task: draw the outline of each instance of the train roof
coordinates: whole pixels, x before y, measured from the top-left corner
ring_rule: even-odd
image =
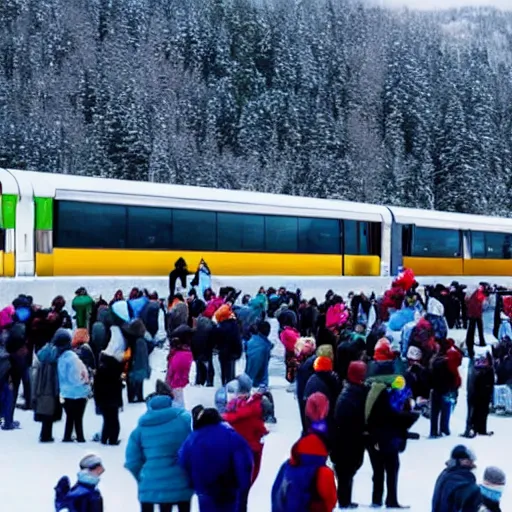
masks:
[[[427,227],[443,229],[496,232],[512,232],[512,219],[508,218],[446,212],[398,207],[389,207],[397,224],[411,224],[422,227]]]
[[[254,192],[168,184],[111,179],[98,177],[92,177],[18,170],[7,170],[17,180],[22,179],[31,181],[34,196],[45,197],[55,197],[56,199],[83,200],[87,198],[96,202],[109,202],[115,195],[120,198],[133,197],[150,197],[154,206],[158,205],[157,199],[194,200],[208,202],[212,208],[219,204],[267,206],[320,212],[325,211],[337,212],[343,217],[379,222],[392,220],[389,211],[385,206],[353,202]]]

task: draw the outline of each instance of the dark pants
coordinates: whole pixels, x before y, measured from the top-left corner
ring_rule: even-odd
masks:
[[[64,437],[64,441],[71,441],[72,439],[73,430],[75,430],[78,443],[79,442],[85,442],[83,427],[83,418],[87,402],[87,399],[66,399],[64,401],[64,409],[66,413],[66,420]]]
[[[370,443],[368,450],[373,471],[373,485],[372,504],[381,506],[383,501],[384,483],[385,477],[387,490],[386,503],[386,507],[395,507],[398,503],[397,495],[398,475],[400,463],[399,462],[399,453],[396,451],[383,452],[377,449]]]
[[[187,284],[188,271],[175,269],[170,272],[169,277],[169,290],[171,298],[174,296],[175,292],[176,283],[178,279],[179,279],[183,288],[186,288]]]
[[[208,361],[198,360],[195,361],[196,365],[196,385],[205,385],[211,387],[213,386],[215,373],[213,363],[212,356]]]
[[[31,392],[30,369],[26,356],[13,356],[13,362],[11,372],[11,376],[13,387],[13,405],[15,408],[18,399],[20,383],[23,383],[23,392],[26,409],[30,408],[31,402]]]
[[[480,342],[480,346],[485,347],[486,345],[484,335],[483,321],[482,318],[470,318],[467,333],[466,339],[466,343],[468,351],[468,355],[472,358],[474,355],[474,346],[475,330],[478,329],[479,338]]]
[[[361,453],[345,454],[340,463],[336,463],[334,466],[337,478],[337,483],[338,503],[340,508],[348,508],[352,502],[352,496],[353,478],[362,465],[364,460],[364,444]]]
[[[144,402],[143,389],[143,381],[134,381],[127,378],[127,389],[128,403]]]
[[[102,407],[101,411],[103,418],[103,427],[101,435],[101,443],[104,444],[116,445],[118,443],[120,430],[119,413],[119,408],[116,406],[110,406],[106,407]]]
[[[431,415],[430,420],[431,426],[430,431],[430,435],[436,437],[441,434],[450,435],[450,429],[449,425],[452,405],[447,396],[439,392],[433,390],[430,397],[431,407]]]
[[[43,419],[42,424],[40,436],[40,441],[44,442],[48,442],[53,440],[53,419],[49,418],[50,419]]]
[[[177,506],[179,512],[190,512],[191,508],[190,502],[181,502],[172,504],[166,503],[157,504],[147,503],[141,503],[141,512],[154,512],[155,506],[159,507],[160,512],[171,512],[174,506]]]
[[[13,392],[9,381],[8,376],[0,382],[0,417],[3,417],[4,421],[4,428],[7,429],[11,427],[13,422],[14,408]]]
[[[235,378],[235,362],[231,359],[225,359],[219,356],[219,360],[221,368],[221,378],[223,386]]]
[[[489,413],[489,408],[490,400],[483,400],[480,398],[473,401],[472,414],[472,422],[475,433],[481,435],[487,435],[487,420]]]

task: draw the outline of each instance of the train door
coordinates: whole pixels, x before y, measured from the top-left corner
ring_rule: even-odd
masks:
[[[16,245],[15,235],[16,219],[16,209],[18,198],[18,189],[16,181],[11,173],[0,168],[0,277],[14,277],[16,274],[15,253]]]
[[[16,176],[19,190],[19,198],[16,211],[16,276],[34,276],[35,266],[34,241],[34,229],[35,219],[34,198],[33,189],[29,173],[18,172]]]

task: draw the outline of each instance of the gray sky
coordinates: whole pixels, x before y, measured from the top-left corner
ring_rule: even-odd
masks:
[[[512,10],[512,0],[374,0],[376,4],[387,5],[394,7],[400,7],[404,6],[412,8],[428,9],[449,8],[471,6],[493,6],[503,9]]]

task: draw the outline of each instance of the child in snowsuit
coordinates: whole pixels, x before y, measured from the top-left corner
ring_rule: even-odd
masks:
[[[299,439],[292,448],[290,459],[283,464],[277,476],[272,489],[272,512],[331,512],[335,507],[337,500],[336,484],[333,471],[327,466],[328,450],[326,446],[327,428],[326,419],[329,412],[329,400],[321,393],[315,393],[308,398],[306,405],[306,414],[309,424],[307,434]]]
[[[80,462],[80,468],[77,483],[71,488],[69,479],[66,475],[60,479],[55,488],[55,511],[84,512],[104,512],[103,500],[100,492],[97,487],[99,483],[100,477],[105,471],[101,460],[97,455],[91,454],[83,458]]]

